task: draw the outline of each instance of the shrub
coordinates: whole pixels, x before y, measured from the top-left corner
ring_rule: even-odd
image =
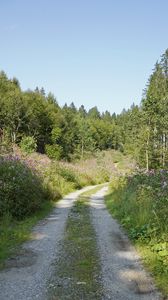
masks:
[[[71,168],[65,167],[62,164],[62,167],[58,168],[57,171],[66,181],[74,183],[75,188],[80,188],[81,186],[78,179],[78,175],[76,174],[75,173]]]
[[[62,147],[58,145],[54,144],[56,145],[51,145],[47,144],[45,147],[45,151],[48,157],[52,159],[59,160],[61,159],[62,153]]]
[[[29,136],[27,137],[23,137],[21,141],[20,146],[22,151],[28,154],[32,153],[36,151],[37,145],[36,141],[33,137]]]
[[[76,187],[74,182],[70,181],[68,181],[68,179],[63,177],[60,173],[61,171],[58,164],[57,163],[53,163],[46,169],[43,175],[44,177],[44,181],[45,185],[50,192],[51,195],[53,200],[57,200],[62,196],[72,191]]]
[[[4,137],[0,138],[0,154],[3,154],[12,153],[12,144],[10,140],[10,135],[8,131],[7,130],[3,130],[3,136]]]

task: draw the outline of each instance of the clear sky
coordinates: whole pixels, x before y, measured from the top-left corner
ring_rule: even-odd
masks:
[[[118,113],[124,108],[128,108],[133,102],[140,103],[143,89],[156,61],[168,46],[168,0],[58,0],[0,0],[0,69],[5,71],[9,77],[17,76],[23,89],[33,89],[37,86],[44,87],[47,93],[51,91],[56,97],[60,106],[66,102],[69,104],[73,101],[78,108],[83,103],[87,109],[93,106],[97,105],[100,111],[107,110]]]

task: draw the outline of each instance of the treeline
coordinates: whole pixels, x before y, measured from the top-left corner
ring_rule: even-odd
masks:
[[[124,146],[124,151],[131,154],[135,157],[137,162],[148,170],[149,169],[165,168],[168,164],[168,48],[161,57],[160,61],[156,63],[153,72],[148,81],[140,106],[133,105],[128,111],[124,111],[117,119],[118,129],[121,135],[120,140]]]
[[[70,160],[74,158],[83,158],[86,153],[90,153],[98,150],[115,149],[134,156],[139,164],[147,169],[152,168],[164,168],[168,163],[168,49],[161,57],[161,61],[157,62],[146,86],[141,104],[138,106],[133,104],[131,108],[123,111],[120,115],[112,114],[108,111],[100,113],[96,106],[87,111],[82,104],[78,110],[72,102],[70,106],[66,105],[61,108],[58,104],[54,95],[50,93],[46,96],[44,89],[37,88],[33,91],[30,90],[23,92],[16,78],[8,79],[4,72],[0,72],[0,133],[1,145],[7,140],[11,142],[20,144],[25,137],[33,137],[37,144],[37,149],[39,152],[46,153],[53,158]]]
[[[117,149],[119,148],[117,135],[115,131],[116,129],[116,114],[112,115],[107,111],[101,115],[96,106],[94,107],[87,112],[82,104],[78,110],[72,102],[70,106],[65,104],[63,108],[59,106],[54,95],[50,93],[46,96],[44,89],[37,88],[33,91],[30,90],[23,92],[20,87],[19,82],[16,78],[8,79],[5,73],[1,71],[0,76],[0,126],[1,146],[8,142],[20,144],[25,137],[33,137],[37,144],[37,150],[42,153],[47,153],[51,158],[71,160],[73,158],[82,158],[86,153],[98,150],[103,150],[111,148]],[[27,142],[31,143],[31,140],[27,138]]]

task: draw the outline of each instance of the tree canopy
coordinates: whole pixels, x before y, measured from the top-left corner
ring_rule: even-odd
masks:
[[[4,137],[8,137],[9,141],[12,143],[20,144],[23,138],[28,137],[32,137],[36,140],[37,146],[37,150],[42,153],[46,153],[54,158],[70,160],[74,158],[83,158],[85,154],[99,150],[117,149],[127,154],[131,154],[136,159],[140,166],[148,168],[165,168],[168,164],[168,48],[161,57],[160,61],[157,61],[144,91],[143,98],[139,106],[134,104],[127,110],[123,109],[122,113],[118,115],[112,114],[108,111],[100,113],[97,106],[91,107],[88,112],[82,104],[77,110],[73,102],[68,106],[67,103],[61,108],[52,92],[47,95],[43,87],[33,90],[22,91],[19,82],[17,78],[9,79],[3,70],[0,73],[0,121],[1,143]]]

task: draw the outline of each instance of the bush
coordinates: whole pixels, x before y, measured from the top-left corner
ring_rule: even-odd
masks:
[[[20,146],[22,151],[28,154],[32,153],[36,151],[37,145],[36,141],[33,137],[29,136],[27,137],[23,137],[21,141]]]
[[[26,216],[30,215],[40,208],[42,203],[46,197],[46,194],[40,179],[36,175],[27,165],[16,158],[12,157],[0,159],[0,216],[6,215],[10,215],[17,219],[22,219]]]
[[[52,196],[52,200],[57,200],[63,196],[64,195],[74,190],[75,188],[76,187],[74,182],[70,181],[68,181],[68,179],[63,177],[60,173],[61,173],[61,170],[58,164],[56,163],[52,163],[45,171],[43,175],[44,177],[44,183],[47,188]]]
[[[78,175],[76,174],[75,173],[72,169],[67,167],[63,167],[63,165],[57,169],[58,174],[62,176],[66,181],[74,183],[75,188],[80,188],[81,186],[78,179]]]
[[[101,183],[108,182],[110,180],[110,176],[109,171],[102,167],[99,167],[97,171],[97,175],[96,173],[95,179],[98,184]]]
[[[59,160],[61,159],[62,153],[62,147],[58,145],[54,144],[56,145],[51,145],[47,144],[45,147],[45,151],[48,157],[52,159]]]
[[[8,153],[12,153],[12,144],[10,140],[10,135],[7,130],[3,130],[3,136],[4,137],[0,138],[0,154],[3,155]]]

